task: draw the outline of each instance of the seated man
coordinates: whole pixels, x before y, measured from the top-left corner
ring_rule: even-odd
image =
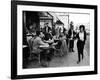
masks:
[[[42,45],[48,45],[48,44],[43,42],[42,39],[43,35],[44,36],[42,32],[38,31],[36,31],[36,37],[35,35],[34,39],[30,39],[32,40],[32,51],[38,54],[39,52],[40,54],[40,60],[42,64],[40,65],[47,66],[44,62],[46,59],[46,51],[42,49],[38,48]]]
[[[39,31],[36,31],[36,37],[35,35],[34,39],[32,43],[32,47],[33,51],[36,51],[34,52],[38,51],[37,52],[40,51],[39,46],[42,45],[46,45],[48,43],[45,43],[42,41],[43,33]]]

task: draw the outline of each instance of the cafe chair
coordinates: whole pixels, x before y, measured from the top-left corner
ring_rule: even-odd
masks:
[[[29,60],[37,59],[39,64],[40,64],[40,51],[38,50],[34,51],[32,47],[34,38],[31,38],[28,42],[29,48],[30,52],[29,50],[30,53]]]
[[[63,53],[61,49],[55,49],[54,56],[60,56],[61,57]]]
[[[61,57],[65,55],[67,52],[67,47],[66,42],[67,41],[63,40],[61,45],[59,49],[55,49],[54,55],[57,56],[61,56]]]
[[[55,48],[54,49],[54,56],[58,56],[61,57],[63,53],[62,48],[62,43],[59,49]]]

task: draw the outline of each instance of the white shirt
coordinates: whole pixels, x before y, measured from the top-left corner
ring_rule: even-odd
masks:
[[[80,40],[84,41],[84,32],[80,32],[79,35]]]

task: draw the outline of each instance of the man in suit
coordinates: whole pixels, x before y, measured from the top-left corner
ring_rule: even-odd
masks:
[[[48,23],[46,23],[44,28],[43,31],[45,33],[50,33],[48,32],[52,29],[48,26]]]
[[[76,34],[74,30],[74,26],[72,21],[70,24],[70,28],[68,32],[69,42],[69,50],[70,52],[74,52],[73,47],[74,49],[74,39]]]

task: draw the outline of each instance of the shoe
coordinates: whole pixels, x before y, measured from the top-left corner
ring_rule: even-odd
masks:
[[[71,49],[69,49],[69,52],[71,52]]]
[[[71,51],[74,52],[74,50]]]
[[[82,61],[84,57],[85,56],[82,56]]]
[[[77,64],[81,63],[79,62],[81,61],[77,61]]]

